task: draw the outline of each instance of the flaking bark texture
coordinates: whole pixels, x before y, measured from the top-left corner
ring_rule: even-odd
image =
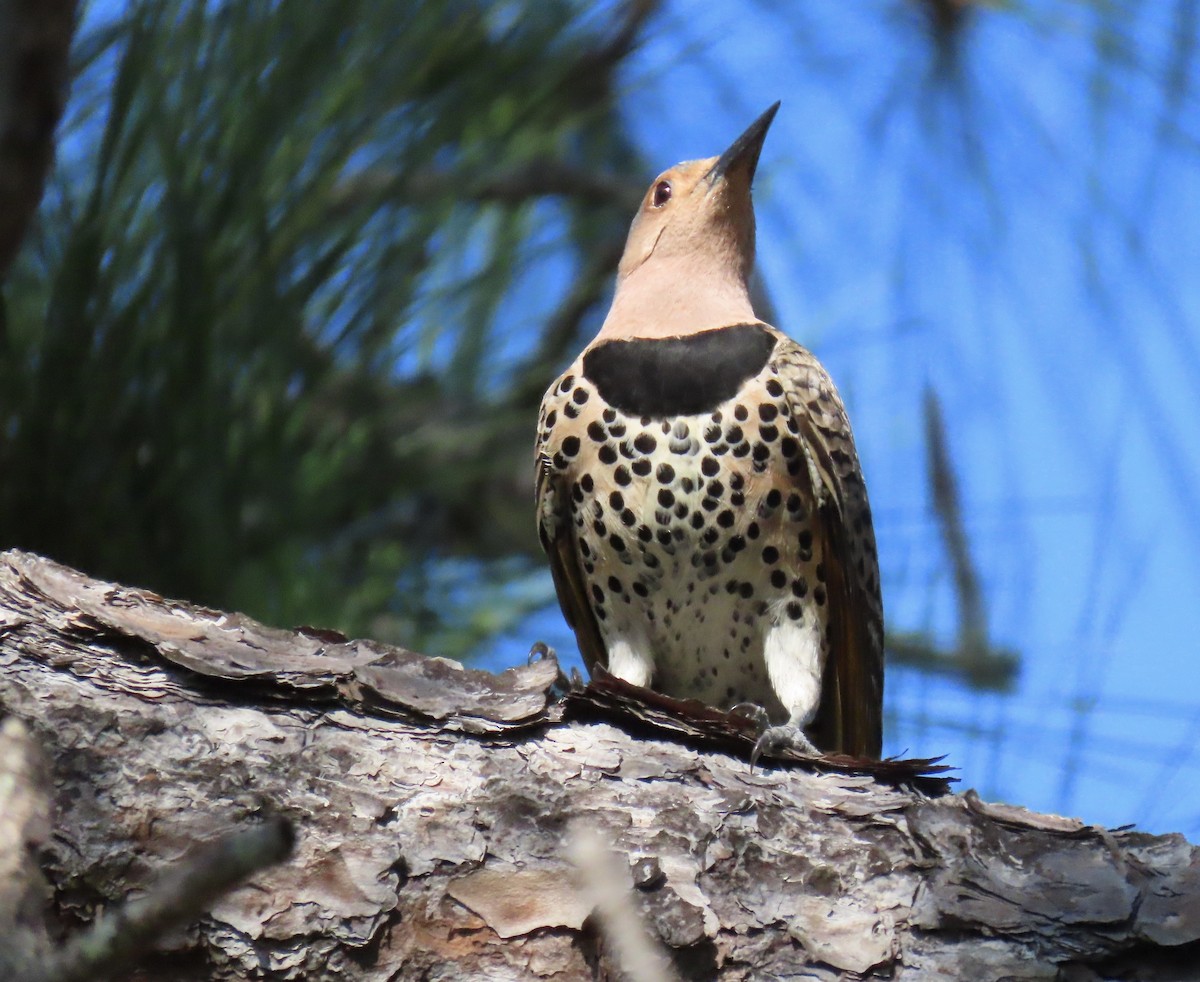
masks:
[[[199,922],[160,941],[137,977],[183,979],[579,979],[637,977],[638,965],[618,965],[622,945],[595,915],[594,870],[573,865],[572,835],[582,828],[608,845],[627,903],[688,979],[1185,979],[1200,978],[1200,853],[1181,837],[1104,830],[940,790],[929,761],[861,769],[844,760],[750,769],[737,741],[694,722],[671,730],[656,723],[671,707],[638,711],[628,693],[555,697],[552,658],[496,676],[327,632],[270,630],[248,620],[96,581],[30,554],[0,553],[0,712],[23,719],[50,771],[40,779],[25,753],[13,765],[32,795],[20,820],[0,823],[0,897],[37,898],[30,839],[49,887],[51,932],[74,932],[212,839],[276,813],[290,819],[298,833],[293,857],[219,900]],[[39,780],[53,788],[53,836],[46,837],[36,801]]]

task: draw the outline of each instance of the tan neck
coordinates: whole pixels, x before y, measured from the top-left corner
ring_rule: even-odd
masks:
[[[655,338],[686,335],[738,323],[757,322],[743,278],[723,264],[714,269],[697,270],[694,257],[675,259],[655,257],[633,270],[619,281],[611,308],[595,340],[636,337]]]

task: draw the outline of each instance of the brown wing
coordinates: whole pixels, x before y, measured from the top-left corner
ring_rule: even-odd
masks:
[[[596,665],[607,666],[606,652],[595,616],[588,599],[575,536],[575,527],[571,519],[568,493],[561,480],[555,473],[545,447],[547,440],[553,436],[542,424],[539,428],[536,469],[536,499],[539,539],[549,559],[554,583],[560,607],[568,624],[574,631],[587,670],[590,674]],[[543,422],[547,413],[543,402]]]
[[[823,559],[827,597],[829,652],[822,687],[822,702],[815,725],[814,741],[821,749],[878,758],[882,744],[882,704],[884,665],[883,616],[875,541],[869,504],[848,418],[833,382],[813,355],[786,337],[780,341],[774,360],[787,393],[791,411],[799,423],[808,467],[799,480],[810,486],[818,519],[814,524]]]

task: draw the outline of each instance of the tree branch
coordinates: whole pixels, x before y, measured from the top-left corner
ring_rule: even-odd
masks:
[[[797,761],[751,772],[743,754],[750,741],[726,714],[601,681],[562,704],[553,696],[556,665],[548,658],[497,676],[326,632],[272,630],[247,619],[96,581],[27,553],[0,553],[0,707],[23,720],[51,762],[58,814],[40,859],[58,911],[68,922],[89,923],[100,909],[142,890],[192,846],[269,809],[293,822],[299,833],[294,857],[210,905],[204,917],[147,952],[157,975],[182,980],[443,978],[595,979],[619,971],[567,843],[566,830],[583,825],[617,856],[627,903],[604,902],[633,909],[681,979],[890,977],[894,980],[1032,978],[1177,980],[1200,978],[1200,851],[1181,838],[1104,829],[937,791],[928,762]]]

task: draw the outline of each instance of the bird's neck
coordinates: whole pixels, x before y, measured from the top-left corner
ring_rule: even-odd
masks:
[[[729,269],[727,263],[711,268],[698,268],[693,259],[661,260],[656,257],[631,271],[618,282],[612,305],[596,340],[634,337],[656,338],[686,335],[733,324],[756,321],[746,282],[739,272]]]

